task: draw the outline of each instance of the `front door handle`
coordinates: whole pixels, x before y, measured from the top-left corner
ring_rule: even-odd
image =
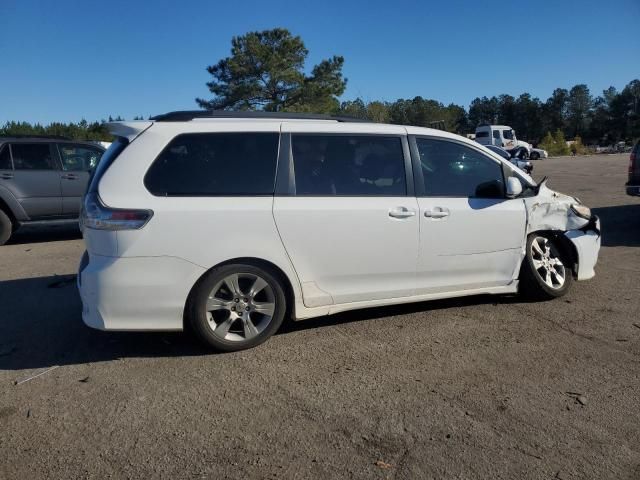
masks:
[[[441,218],[448,217],[450,213],[448,209],[440,207],[437,207],[433,210],[425,210],[424,215],[425,217],[434,218]]]
[[[77,179],[77,176],[75,174],[69,173],[70,174],[65,174],[61,175],[61,178],[64,179],[73,180]]]
[[[415,216],[415,211],[407,208],[405,207],[395,207],[397,208],[390,209],[389,212],[389,216],[393,218],[403,219]]]
[[[3,179],[7,179],[5,180],[11,179],[15,176],[14,175],[10,173],[2,173],[1,175],[0,173],[0,178]]]

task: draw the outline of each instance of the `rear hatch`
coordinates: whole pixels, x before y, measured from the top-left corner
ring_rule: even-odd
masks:
[[[102,156],[91,177],[87,191],[83,199],[80,217],[80,225],[87,250],[90,255],[116,256],[118,251],[117,246],[117,236],[118,224],[110,224],[114,211],[103,208],[98,193],[98,189],[101,179],[107,171],[137,137],[154,124],[149,121],[137,121],[133,122],[116,122],[106,124],[110,132],[116,139]],[[126,216],[125,221],[129,221],[130,212],[119,211],[115,213],[120,217]],[[116,221],[123,222],[122,217]]]

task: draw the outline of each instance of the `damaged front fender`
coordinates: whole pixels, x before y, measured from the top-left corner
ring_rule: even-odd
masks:
[[[577,257],[574,267],[574,273],[579,281],[591,278],[595,275],[594,268],[597,262],[601,242],[600,227],[600,220],[596,217],[585,218],[576,213],[575,206],[580,205],[580,201],[573,197],[553,191],[546,186],[546,181],[543,180],[537,189],[537,195],[524,199],[527,215],[527,235],[533,232],[542,231],[548,231],[557,232],[573,243]]]

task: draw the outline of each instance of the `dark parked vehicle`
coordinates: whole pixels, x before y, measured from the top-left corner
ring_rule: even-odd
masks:
[[[634,196],[640,196],[640,139],[632,149],[630,156],[630,160],[628,174],[628,181],[626,185],[626,194]]]
[[[61,137],[0,137],[0,245],[6,243],[13,232],[22,225],[38,222],[43,223],[78,219],[81,201],[91,174],[105,150],[101,146],[88,142],[75,141]]]

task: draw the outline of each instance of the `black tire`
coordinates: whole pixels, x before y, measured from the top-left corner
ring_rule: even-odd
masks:
[[[252,348],[264,342],[278,331],[284,320],[287,305],[283,286],[278,274],[270,269],[247,264],[229,264],[213,269],[204,276],[194,288],[188,300],[186,321],[199,339],[216,350],[224,352],[231,352]],[[252,289],[249,283],[254,276],[265,281],[270,290],[265,287],[255,297],[269,293],[268,304],[275,303],[272,317],[253,310],[254,297],[246,298],[252,294],[248,291]],[[221,308],[215,312],[207,310],[207,304],[212,294],[219,300],[219,295],[226,297],[219,301],[229,303],[236,312],[232,313],[228,308]],[[238,275],[238,284],[242,292],[239,296],[234,294],[224,281],[228,277]],[[252,328],[264,328],[249,339],[244,339],[247,335],[246,319],[250,319],[249,314],[253,317],[250,321]],[[229,325],[225,332],[234,339],[223,338],[214,332],[223,323]],[[252,311],[245,312],[243,308],[235,308],[236,305],[244,305]],[[222,284],[217,294],[213,290]],[[242,317],[233,319],[232,315],[243,315]],[[268,319],[264,325],[259,323]],[[242,300],[249,300],[246,304]]]
[[[9,217],[4,211],[0,210],[0,245],[4,245],[9,239],[14,230],[14,225]]]
[[[538,160],[540,158],[540,154],[537,152],[532,152],[530,156],[530,159],[533,160]]]
[[[557,240],[553,236],[540,233],[533,233],[527,237],[526,252],[521,268],[519,288],[521,293],[527,298],[535,300],[548,300],[564,296],[570,288],[573,278],[573,274],[571,264],[571,260],[566,254],[564,249],[559,245]],[[543,239],[547,243],[550,258],[558,258],[561,262],[564,269],[564,276],[562,285],[553,287],[549,286],[543,277],[543,273],[548,269],[544,266],[537,270],[536,262],[539,266],[541,261],[544,262],[543,256],[538,253],[534,247],[534,243],[537,239]],[[560,275],[551,274],[552,283],[556,283]]]

